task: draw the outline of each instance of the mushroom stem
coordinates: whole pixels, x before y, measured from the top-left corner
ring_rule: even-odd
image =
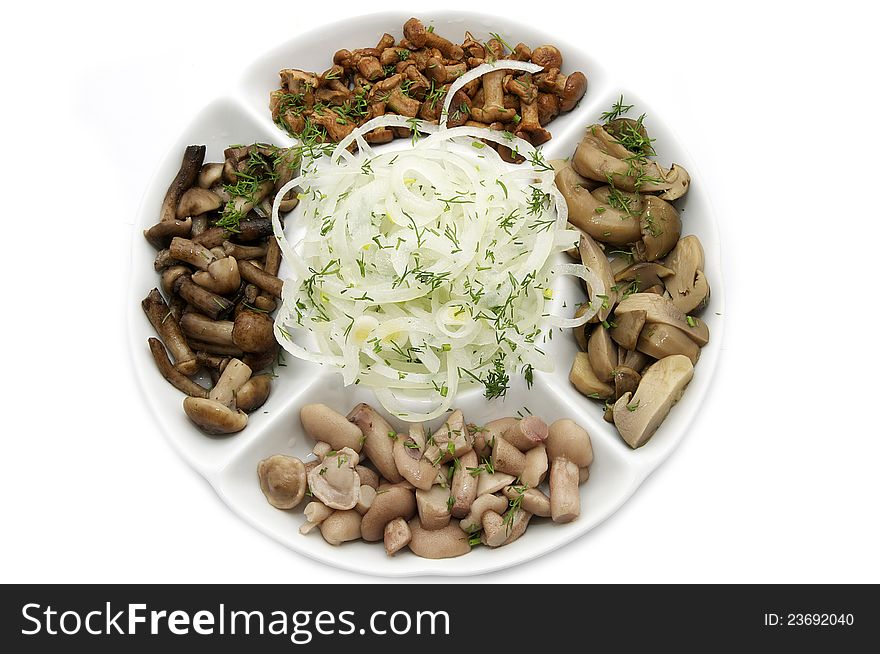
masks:
[[[202,342],[221,345],[233,345],[232,331],[234,326],[233,321],[226,321],[212,320],[201,314],[193,312],[188,312],[181,317],[180,326],[184,333]]]
[[[177,206],[183,193],[194,185],[204,161],[207,146],[201,145],[191,145],[186,147],[179,170],[169,187],[164,198],[160,211],[160,222],[171,221],[176,219]]]
[[[172,239],[169,249],[171,257],[176,260],[185,262],[196,268],[203,270],[207,270],[209,266],[216,258],[212,252],[207,247],[198,244],[191,240],[180,237],[176,237]]]
[[[235,306],[232,302],[194,283],[190,277],[182,276],[175,283],[175,289],[176,293],[194,307],[214,320],[231,310]]]
[[[565,523],[574,520],[580,514],[579,473],[579,468],[575,463],[564,458],[553,459],[550,469],[550,504],[552,521],[559,523]]]
[[[163,345],[160,340],[150,336],[148,341],[151,352],[155,362],[163,377],[177,389],[190,396],[204,398],[208,396],[208,391],[185,376],[178,371],[171,362]]]
[[[199,367],[195,354],[190,348],[181,330],[179,323],[172,313],[158,289],[154,288],[142,302],[142,307],[150,322],[166,346],[170,351],[175,361],[175,368],[182,374],[188,376],[195,374]]]
[[[241,278],[248,282],[253,284],[261,289],[277,298],[281,298],[283,282],[277,277],[262,270],[249,261],[238,261],[238,267]]]
[[[190,235],[192,230],[193,224],[191,218],[187,218],[183,220],[173,219],[174,220],[161,221],[153,226],[149,229],[144,231],[144,235],[148,242],[158,249],[166,248],[171,239],[175,237],[185,237]]]
[[[229,361],[217,383],[208,395],[209,398],[230,407],[234,405],[237,392],[251,377],[251,369],[239,359],[234,358]]]
[[[227,240],[222,243],[222,248],[227,256],[233,257],[237,260],[244,260],[259,259],[266,257],[268,249],[267,245],[247,246],[234,243]]]

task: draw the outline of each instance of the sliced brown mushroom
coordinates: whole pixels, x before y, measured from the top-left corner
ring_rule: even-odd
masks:
[[[239,410],[235,411],[224,404],[210,399],[204,398],[186,397],[183,403],[184,410],[187,416],[203,431],[210,434],[219,435],[235,433],[244,429],[247,424],[247,414]]]
[[[639,336],[645,324],[647,316],[647,312],[643,310],[639,310],[616,314],[614,318],[614,324],[608,332],[610,337],[624,350],[635,350],[639,339]]]
[[[617,364],[617,348],[610,335],[609,330],[603,325],[599,324],[594,327],[588,339],[587,353],[592,371],[601,382],[608,383],[612,381],[612,373]]]
[[[678,242],[681,231],[681,222],[679,214],[672,204],[656,196],[648,195],[644,198],[645,208],[641,215],[640,225],[643,238],[636,244],[636,254],[642,261],[654,261],[667,255]]]
[[[628,211],[608,204],[608,193],[599,188],[592,192],[582,184],[580,175],[569,165],[561,168],[556,175],[556,184],[566,201],[569,213],[569,221],[574,225],[597,241],[617,245],[625,245],[636,241],[642,236],[638,215],[641,210],[641,200],[636,196],[622,194],[619,197],[628,199],[629,205],[625,207]]]
[[[608,259],[604,251],[590,235],[582,232],[578,246],[581,262],[603,282],[604,292],[591,299],[591,303],[601,303],[599,310],[594,319],[597,323],[607,319],[617,301],[617,294],[614,283],[614,279]]]
[[[569,379],[576,389],[584,395],[596,399],[609,399],[613,396],[614,390],[612,386],[601,381],[593,370],[589,360],[589,355],[585,352],[577,352],[570,372]]]
[[[305,468],[302,461],[298,458],[279,454],[271,456],[259,462],[257,471],[261,490],[270,504],[279,509],[291,509],[299,505],[305,495],[307,485]]]
[[[311,470],[308,475],[309,487],[313,495],[328,507],[339,510],[346,510],[353,509],[358,502],[360,489],[360,480],[355,470],[359,458],[357,453],[347,447],[334,454],[326,456],[322,461],[320,465]]]
[[[687,316],[666,297],[650,293],[637,293],[628,296],[619,303],[616,310],[618,316],[626,312],[642,310],[646,311],[646,318],[648,323],[658,323],[670,325],[683,331],[698,345],[702,347],[709,342],[709,330],[705,322],[691,316]]]
[[[395,464],[393,450],[394,441],[397,437],[396,432],[387,421],[371,407],[364,403],[360,403],[348,414],[347,419],[358,427],[364,436],[363,451],[382,476],[393,483],[403,480]],[[373,539],[365,537],[366,540],[377,540],[382,536],[378,535]]]
[[[659,360],[647,369],[643,375],[635,394],[626,393],[615,402],[613,409],[614,423],[623,439],[631,448],[635,449],[645,444],[654,434],[673,406],[679,399],[693,376],[694,367],[689,358],[682,355],[673,355]]]
[[[637,343],[638,350],[656,359],[661,359],[676,354],[687,356],[694,365],[697,361],[700,353],[700,347],[686,334],[680,329],[671,325],[659,323],[649,323],[642,331]]]
[[[664,199],[673,200],[685,194],[689,185],[689,175],[681,166],[673,165],[669,170],[665,169],[655,162],[647,159],[633,166],[633,153],[628,150],[599,124],[588,127],[572,158],[572,167],[581,175],[590,179],[603,182],[611,180],[618,189],[646,193],[659,191]]]
[[[686,315],[702,307],[707,302],[710,291],[704,272],[704,254],[702,246],[698,238],[693,235],[682,237],[666,258],[665,265],[674,273],[663,281],[674,305]]]

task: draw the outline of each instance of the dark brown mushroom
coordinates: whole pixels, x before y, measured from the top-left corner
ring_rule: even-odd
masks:
[[[172,181],[163,200],[160,211],[160,222],[176,220],[178,204],[182,195],[194,185],[204,161],[207,146],[201,145],[191,145],[186,147],[180,167],[175,177]]]
[[[180,326],[184,333],[196,340],[208,343],[213,343],[223,346],[233,346],[243,352],[261,353],[274,348],[275,342],[272,319],[265,314],[251,311],[242,311],[236,316],[234,321],[222,320],[213,320],[199,313],[189,312],[182,316]]]
[[[238,261],[238,267],[241,278],[277,298],[281,298],[283,282],[278,277],[259,268],[250,261]]]
[[[235,411],[224,404],[210,399],[204,398],[186,397],[183,404],[184,410],[191,421],[203,431],[210,434],[220,435],[238,432],[245,428],[247,424],[247,415],[241,411]]]
[[[182,392],[192,397],[197,397],[206,398],[209,392],[203,387],[197,384],[177,370],[171,362],[163,345],[160,340],[150,336],[148,343],[154,360],[161,374],[169,383]]]
[[[648,195],[644,198],[645,208],[641,215],[640,223],[642,238],[636,245],[636,254],[641,261],[654,261],[667,255],[678,242],[681,231],[681,222],[679,214],[672,204],[656,196]]]
[[[175,281],[174,289],[177,294],[195,308],[211,318],[215,320],[226,314],[234,308],[234,303],[229,300],[210,291],[194,283],[190,276],[181,276]]]
[[[646,320],[647,312],[643,310],[623,313],[615,316],[613,325],[609,332],[610,337],[625,350],[635,350],[641,332]]]
[[[195,354],[187,343],[177,319],[173,315],[158,289],[154,288],[142,302],[142,307],[149,321],[175,360],[175,368],[183,375],[190,376],[196,373],[199,367]]]

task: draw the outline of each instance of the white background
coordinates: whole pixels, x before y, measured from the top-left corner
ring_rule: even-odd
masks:
[[[713,197],[720,226],[727,297],[725,338],[720,366],[703,411],[681,446],[618,513],[585,537],[539,560],[476,581],[533,582],[880,582],[880,495],[876,316],[878,223],[877,12],[867,3],[673,2],[575,3],[578,7],[508,0],[496,7],[581,45],[666,117],[694,157]],[[128,253],[140,196],[167,147],[200,107],[229,88],[243,66],[264,50],[309,28],[369,10],[365,3],[240,2],[62,3],[4,10],[2,122],[3,238],[2,367],[3,426],[0,436],[0,582],[373,582],[374,578],[337,571],[285,550],[232,515],[203,480],[178,459],[141,402],[126,348]],[[417,12],[412,3],[387,3],[374,8]],[[444,8],[473,7],[472,2],[444,2]]]

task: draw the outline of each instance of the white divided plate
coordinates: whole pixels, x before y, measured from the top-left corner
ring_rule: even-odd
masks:
[[[496,551],[482,546],[455,560],[422,560],[407,550],[389,559],[380,543],[351,542],[338,547],[329,546],[316,531],[306,537],[298,534],[302,507],[286,513],[267,504],[258,485],[256,470],[259,460],[277,452],[306,458],[313,444],[303,432],[297,415],[302,405],[320,401],[344,413],[361,400],[379,406],[368,389],[342,387],[340,376],[289,356],[276,379],[268,403],[252,415],[245,431],[229,437],[206,437],[189,422],[182,409],[183,396],[159,375],[146,344],[153,331],[140,308],[140,300],[160,281],[152,266],[155,252],[137,229],[133,240],[129,327],[135,370],[148,401],[165,434],[182,457],[211,483],[225,503],[248,523],[297,552],[339,568],[387,576],[476,574],[506,568],[538,557],[582,536],[617,510],[683,438],[707,391],[719,358],[724,304],[718,235],[706,190],[690,157],[657,112],[603,70],[599,63],[578,47],[535,28],[502,17],[456,12],[422,12],[422,20],[442,35],[459,40],[467,28],[479,38],[489,39],[489,32],[500,33],[509,43],[554,44],[563,51],[565,71],[583,70],[589,81],[588,91],[578,107],[549,125],[554,138],[543,148],[547,160],[571,156],[586,126],[594,122],[623,93],[636,112],[648,112],[647,122],[661,162],[683,164],[693,179],[689,194],[677,203],[682,213],[684,234],[698,234],[706,253],[706,274],[712,288],[711,302],[701,315],[711,330],[711,341],[703,350],[689,388],[650,442],[633,452],[602,417],[601,405],[580,395],[568,382],[568,372],[577,348],[572,337],[560,333],[548,344],[558,369],[552,374],[537,374],[531,390],[518,380],[503,399],[487,402],[478,390],[460,394],[457,403],[468,421],[478,423],[522,411],[525,406],[548,422],[568,416],[589,429],[596,458],[588,482],[581,487],[582,515],[571,524],[533,523],[522,538]],[[307,33],[265,54],[249,68],[240,84],[227,96],[207,106],[173,144],[147,189],[136,225],[145,229],[156,222],[164,193],[178,169],[185,145],[206,144],[206,161],[222,161],[223,149],[233,143],[269,142],[285,147],[293,142],[272,123],[268,108],[268,93],[277,86],[277,70],[287,67],[324,71],[337,48],[371,47],[385,31],[400,39],[405,13],[383,13],[354,18]],[[584,300],[578,285],[572,281],[559,288],[569,308]]]

